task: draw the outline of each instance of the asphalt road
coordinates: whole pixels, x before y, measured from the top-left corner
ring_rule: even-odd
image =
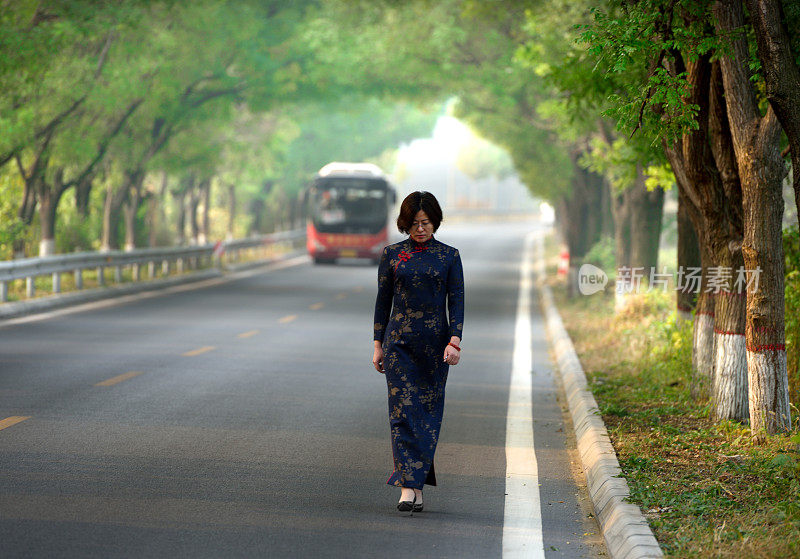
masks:
[[[451,368],[436,466],[439,487],[425,489],[425,511],[409,516],[394,509],[400,491],[384,484],[391,471],[385,380],[371,366],[376,267],[362,264],[314,266],[306,260],[290,266],[260,269],[236,280],[62,314],[40,320],[0,323],[0,557],[502,557],[506,468],[506,426],[523,238],[536,224],[444,225],[436,237],[460,249],[465,271],[467,305],[461,364]],[[532,320],[534,445],[538,468],[543,552],[548,557],[597,557],[605,552],[590,510],[554,379],[535,293]]]

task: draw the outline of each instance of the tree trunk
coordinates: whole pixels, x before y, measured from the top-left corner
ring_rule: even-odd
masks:
[[[76,208],[79,216],[84,219],[88,218],[90,214],[90,196],[94,178],[93,174],[90,173],[77,182],[75,186],[75,190]]]
[[[146,208],[146,214],[145,218],[148,237],[148,247],[151,248],[155,247],[157,243],[158,213],[158,198],[156,194],[152,192],[148,192],[145,196]]]
[[[752,436],[756,442],[763,442],[765,435],[790,429],[790,419],[784,331],[784,280],[782,238],[783,199],[781,190],[785,167],[779,153],[780,127],[777,116],[771,104],[763,118],[760,114],[754,89],[748,72],[749,52],[746,38],[741,31],[745,24],[741,3],[734,0],[722,0],[714,4],[718,36],[732,37],[732,52],[720,60],[727,110],[743,195],[744,239],[742,247],[745,266],[751,278],[759,277],[758,284],[747,282],[746,341],[749,384],[749,406]]]
[[[189,190],[189,199],[188,203],[189,207],[189,218],[191,235],[190,244],[194,245],[198,245],[199,236],[198,207],[200,200],[200,193],[196,187]]]
[[[707,398],[711,395],[711,389],[715,376],[716,350],[714,298],[712,293],[701,292],[698,298],[696,316],[693,328],[693,344],[692,359],[693,371],[690,392],[695,401]]]
[[[52,186],[48,185],[43,178],[38,183],[38,191],[37,196],[39,200],[40,212],[40,226],[41,234],[39,256],[50,256],[55,254],[55,232],[57,216],[57,211],[60,200],[65,190],[64,180],[64,169],[60,167],[55,170],[53,183]]]
[[[577,284],[578,269],[582,260],[591,247],[600,240],[600,235],[602,224],[602,217],[601,207],[603,191],[603,177],[580,166],[578,162],[580,156],[579,152],[573,152],[571,156],[574,175],[571,183],[572,189],[568,196],[562,197],[557,207],[559,229],[568,248],[570,256],[570,265],[568,275],[568,293],[571,297],[577,294]]]
[[[210,233],[209,226],[210,206],[211,198],[210,194],[211,190],[211,179],[205,179],[200,183],[199,190],[199,196],[202,203],[202,212],[199,225],[198,244],[203,245],[209,243]]]
[[[158,192],[152,192],[147,196],[148,212],[147,223],[148,231],[148,246],[152,248],[158,245],[158,235],[159,229],[166,221],[164,206],[168,189],[168,176],[166,171],[162,171],[162,178]]]
[[[641,167],[637,165],[637,178],[634,187],[632,201],[633,205],[630,217],[631,221],[631,253],[630,266],[643,268],[646,274],[649,274],[651,268],[656,269],[658,264],[659,243],[662,227],[664,192],[660,187],[649,191],[645,184],[646,178]]]
[[[249,205],[249,213],[252,219],[251,220],[248,229],[248,236],[250,236],[264,232],[264,215],[266,208],[266,206],[263,200],[259,198],[253,198]]]
[[[101,243],[101,251],[107,251],[119,249],[118,229],[122,210],[122,206],[128,193],[127,185],[124,184],[115,188],[112,182],[108,184],[104,205],[103,225]]]
[[[691,203],[681,189],[678,189],[677,231],[678,229],[677,264],[679,269],[687,270],[691,268],[702,268],[698,236],[689,213],[691,209],[687,206]],[[697,293],[687,288],[676,289],[676,306],[678,315],[681,320],[692,320],[692,314],[697,304]]]
[[[185,230],[186,212],[186,191],[182,190],[181,191],[173,192],[173,197],[175,198],[176,216],[176,223],[177,243],[180,247],[186,244]]]
[[[800,217],[800,154],[800,88],[800,68],[791,50],[791,39],[780,0],[747,0],[748,9],[755,32],[758,53],[766,86],[766,95],[787,136],[791,152],[793,183],[798,220]]]
[[[734,288],[735,274],[730,280],[727,287],[715,294],[715,317],[714,334],[715,338],[714,417],[718,420],[745,420],[749,417],[747,365],[744,329],[746,301],[744,292],[738,293]],[[742,263],[741,252],[737,252],[728,258],[718,259],[719,267],[737,270]]]
[[[234,184],[228,184],[228,217],[226,237],[227,240],[232,240],[234,237],[234,227],[236,211],[236,190]]]
[[[657,272],[659,240],[662,224],[664,193],[662,189],[648,191],[645,184],[645,177],[640,166],[637,166],[637,178],[632,186],[614,196],[612,208],[615,224],[615,242],[618,282],[634,282],[627,287],[618,286],[615,294],[616,300],[615,307],[618,313],[627,306],[627,296],[636,290],[636,280],[632,280],[633,276],[638,276],[643,287],[646,283],[652,270]]]
[[[142,198],[142,186],[145,175],[145,171],[139,170],[126,172],[126,187],[128,195],[123,205],[123,209],[125,221],[125,251],[133,251],[136,247],[136,218]]]

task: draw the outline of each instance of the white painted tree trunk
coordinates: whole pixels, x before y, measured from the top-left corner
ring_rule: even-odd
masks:
[[[52,238],[45,238],[40,241],[39,248],[39,256],[51,256],[55,254],[55,240]]]
[[[758,439],[763,438],[763,433],[772,433],[791,430],[790,410],[788,396],[787,356],[785,351],[768,349],[760,352],[747,351],[747,359],[750,391],[749,398],[749,406],[752,433]],[[772,412],[762,410],[777,410]]]
[[[714,374],[715,352],[714,316],[706,313],[698,313],[695,318],[693,333],[693,350],[692,357],[694,374],[691,390],[693,397],[697,398],[704,397],[709,395]]]
[[[713,402],[714,400],[714,417],[718,420],[746,420],[749,416],[748,391],[748,375],[746,349],[746,339],[743,334],[715,333],[715,353]]]

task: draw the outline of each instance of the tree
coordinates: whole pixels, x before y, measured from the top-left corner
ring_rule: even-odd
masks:
[[[796,3],[786,2],[786,9],[779,0],[747,0],[746,4],[751,18],[766,90],[766,96],[788,138],[792,164],[793,182],[798,217],[800,217],[800,178],[797,173],[800,168],[800,80],[800,31],[800,6]]]
[[[771,103],[762,117],[758,104],[755,90],[749,74],[749,48],[744,34],[745,20],[741,2],[733,0],[715,1],[716,32],[729,41],[731,50],[720,58],[720,64],[725,90],[725,98],[742,189],[744,224],[744,238],[742,250],[747,271],[760,274],[758,284],[748,282],[746,329],[748,374],[750,390],[749,401],[751,430],[756,441],[763,441],[764,435],[790,429],[790,419],[784,324],[784,285],[782,235],[783,198],[781,188],[784,172],[779,146],[781,130],[777,115]]]

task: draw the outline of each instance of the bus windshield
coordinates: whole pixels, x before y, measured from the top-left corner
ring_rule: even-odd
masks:
[[[387,186],[386,181],[379,179],[341,178],[330,178],[328,179],[318,179],[311,189],[309,198],[311,217],[318,231],[330,233],[364,233],[375,234],[385,227],[388,215]]]

